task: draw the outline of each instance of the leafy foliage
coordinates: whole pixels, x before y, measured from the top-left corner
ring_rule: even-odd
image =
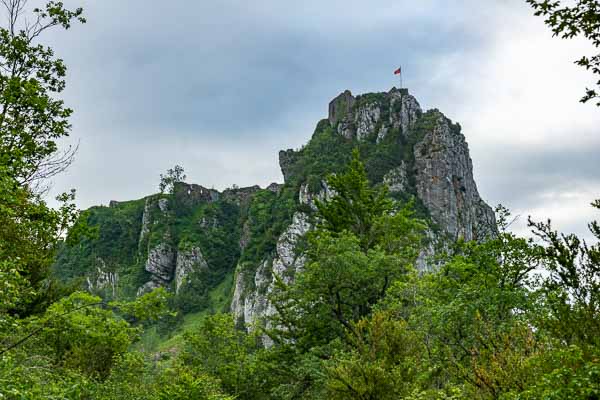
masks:
[[[554,36],[559,36],[566,39],[582,36],[590,41],[592,45],[596,48],[600,47],[600,3],[596,0],[578,0],[574,2],[568,2],[549,0],[526,0],[535,9],[535,15],[545,17],[545,22],[552,30]],[[589,57],[584,55],[574,63],[588,70],[591,70],[593,74],[600,75],[600,53]],[[584,103],[594,99],[599,99],[600,95],[597,90],[592,88],[586,88],[585,94],[580,101]],[[600,78],[595,84],[600,87]],[[600,100],[595,104],[600,107]]]
[[[185,181],[186,177],[183,167],[176,165],[172,168],[167,170],[166,174],[160,174],[159,190],[161,194],[166,192],[173,193],[175,183]]]

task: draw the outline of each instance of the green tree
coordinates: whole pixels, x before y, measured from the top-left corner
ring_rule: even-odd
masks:
[[[549,273],[545,279],[542,288],[544,305],[547,311],[538,324],[549,331],[553,336],[565,341],[565,343],[600,348],[600,279],[600,232],[600,225],[596,220],[590,223],[589,228],[597,243],[591,245],[573,234],[562,234],[553,229],[550,220],[543,222],[535,222],[530,219],[529,223],[535,233],[546,245],[543,249],[544,267]],[[592,203],[593,208],[600,209],[600,199]]]
[[[328,181],[333,193],[331,198],[317,203],[317,228],[309,234],[306,266],[290,286],[280,282],[272,300],[278,312],[273,318],[272,326],[277,327],[272,333],[278,340],[293,339],[297,346],[307,349],[318,344],[323,345],[347,332],[353,332],[352,323],[368,315],[373,307],[385,294],[390,284],[407,272],[416,259],[421,245],[421,240],[426,226],[424,222],[414,218],[410,205],[402,207],[388,197],[387,187],[371,188],[363,165],[356,150],[347,170],[344,174],[331,176]]]
[[[589,40],[595,48],[600,48],[600,2],[597,0],[578,0],[573,2],[569,2],[558,0],[526,0],[533,7],[536,16],[541,16],[545,17],[545,23],[551,28],[554,35],[563,38],[569,39],[581,36]],[[600,75],[600,54],[596,54],[590,57],[584,55],[578,60],[575,63],[596,75]],[[600,95],[598,89],[586,88],[585,94],[580,101],[584,103],[593,99],[600,99]],[[600,88],[600,78],[595,84]],[[600,100],[595,104],[600,107]]]
[[[423,367],[420,363],[426,350],[418,335],[409,329],[406,322],[389,312],[377,311],[371,317],[362,319],[354,324],[353,330],[357,333],[351,339],[349,346],[338,352],[326,363],[327,380],[326,384],[329,399],[378,399],[382,400],[404,398],[411,393],[420,372]]]
[[[208,374],[182,367],[170,368],[160,375],[159,379],[156,386],[156,397],[152,396],[157,400],[186,400],[190,399],[205,400],[233,400],[235,397],[224,394],[220,387],[218,380]]]
[[[176,165],[172,168],[168,169],[164,175],[160,173],[160,180],[159,187],[160,193],[166,193],[164,192],[172,193],[174,189],[174,184],[178,182],[183,182],[186,178],[183,167]]]
[[[65,86],[64,77],[67,70],[62,60],[55,57],[52,49],[37,43],[44,32],[55,27],[69,28],[74,21],[85,22],[81,9],[67,10],[61,2],[50,1],[42,8],[35,8],[31,20],[25,16],[27,2],[23,0],[6,0],[1,2],[8,17],[8,26],[0,29],[0,275],[6,284],[6,290],[2,290],[0,296],[0,312],[12,315],[25,315],[42,310],[50,303],[48,299],[57,298],[56,284],[48,282],[48,270],[60,235],[74,220],[76,213],[72,202],[74,193],[61,195],[59,199],[64,205],[58,210],[51,209],[41,197],[46,179],[64,170],[72,161],[73,151],[59,152],[56,140],[66,136],[70,133],[69,118],[72,112],[58,96]]]
[[[236,329],[233,316],[229,314],[216,314],[205,319],[197,331],[186,333],[184,348],[181,357],[182,362],[186,367],[201,371],[219,379],[224,389],[237,397],[246,399],[261,398],[266,389],[265,383],[268,379],[265,373],[259,369],[261,364],[257,362],[257,357],[261,351],[260,331],[256,330],[250,333]]]
[[[375,188],[371,188],[364,165],[360,160],[358,149],[354,149],[352,158],[346,173],[328,176],[327,182],[333,194],[332,198],[326,201],[317,201],[319,230],[339,233],[346,231],[350,232],[360,239],[361,245],[364,250],[373,247],[376,238],[374,226],[377,218],[390,215],[394,206],[392,199],[388,196],[388,190],[385,185]]]

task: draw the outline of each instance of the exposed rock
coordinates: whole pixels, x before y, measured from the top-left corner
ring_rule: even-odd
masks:
[[[347,139],[351,139],[355,137],[356,133],[356,129],[355,124],[353,120],[347,117],[347,118],[340,121],[337,127],[337,130],[338,134],[339,134]]]
[[[351,110],[356,101],[349,90],[345,90],[345,91],[332,100],[329,104],[329,114],[328,118],[331,125],[334,126],[348,114]]]
[[[472,174],[472,166],[467,144],[457,125],[453,125],[439,112],[434,127],[420,139],[412,137],[417,143],[412,150],[414,156],[403,160],[384,175],[383,180],[389,187],[391,192],[402,193],[407,191],[417,195],[441,229],[441,234],[434,234],[433,230],[428,231],[427,244],[416,260],[416,267],[421,271],[436,269],[432,256],[447,245],[447,235],[453,238],[480,239],[494,233],[494,215],[491,209],[479,196]],[[275,276],[289,284],[305,264],[305,257],[298,253],[297,245],[300,237],[310,229],[307,214],[295,213],[293,222],[279,238],[273,260],[266,259],[254,268],[248,265],[238,267],[231,310],[239,325],[251,327],[277,312],[267,298],[274,289]],[[347,139],[383,141],[392,132],[397,132],[407,140],[412,135],[422,134],[411,129],[423,115],[418,101],[405,90],[393,88],[390,92],[377,94],[367,97],[352,97],[352,105],[348,107],[349,92],[339,96],[330,103],[328,123]],[[312,194],[306,182],[299,187],[298,201],[315,209],[315,199],[331,198],[332,193],[323,181],[319,192]],[[284,177],[288,179],[300,153],[288,150],[280,152],[280,163]],[[270,345],[270,339],[263,338],[264,345]]]
[[[158,199],[158,208],[159,208],[161,212],[165,213],[168,212],[169,204],[169,200],[165,198],[162,198]]]
[[[239,268],[236,276],[234,292],[231,306],[231,310],[237,322],[250,328],[266,316],[273,315],[275,310],[268,300],[268,296],[274,289],[276,275],[285,282],[290,282],[296,273],[304,267],[305,259],[303,255],[296,254],[296,246],[300,238],[306,234],[311,228],[307,215],[300,212],[294,214],[292,223],[279,238],[276,247],[276,254],[272,261],[265,260],[261,263],[252,276],[247,275],[252,272],[247,269]],[[265,337],[263,341],[265,345],[270,345],[269,339]],[[253,287],[246,287],[249,281],[253,283]]]
[[[381,109],[379,104],[375,103],[370,103],[358,108],[355,115],[356,137],[358,140],[362,140],[375,131],[375,129],[380,119],[381,115]]]
[[[119,204],[119,202],[115,200],[110,200],[109,205],[109,207],[117,207]]]
[[[173,278],[176,262],[176,253],[172,247],[166,243],[161,243],[149,251],[145,267],[145,270],[151,273],[156,278],[161,281],[168,282]]]
[[[376,142],[378,143],[382,141],[387,135],[389,132],[389,127],[387,126],[382,126],[379,130],[377,134],[377,137]]]
[[[239,242],[240,250],[244,250],[250,241],[251,236],[250,221],[247,219],[243,224]]]
[[[311,192],[308,183],[305,183],[300,186],[298,198],[300,204],[304,204],[309,206],[316,211],[317,207],[315,201],[322,201],[330,199],[334,196],[334,192],[329,186],[325,180],[320,181],[320,190],[316,193]]]
[[[247,268],[239,268],[236,276],[234,293],[232,298],[231,309],[233,316],[240,326],[248,329],[252,329],[253,325],[267,315],[268,303],[267,297],[269,292],[269,288],[272,278],[269,260],[264,260],[258,267],[254,273]]]
[[[222,193],[222,197],[239,205],[243,207],[249,203],[253,195],[257,192],[261,190],[260,186],[255,185],[253,186],[240,188],[238,187],[227,189]]]
[[[408,135],[410,129],[418,119],[422,113],[421,107],[415,98],[405,89],[392,88],[388,93],[379,93],[377,97],[364,99],[359,95],[352,103],[352,107],[345,109],[343,115],[336,111],[332,117],[332,104],[343,104],[343,94],[334,99],[330,104],[330,122],[336,129],[339,134],[348,139],[365,140],[375,134],[377,143],[381,141],[393,130],[399,130],[403,136]],[[385,114],[386,118],[382,118]]]
[[[284,185],[273,182],[266,187],[266,190],[268,190],[275,193],[279,193]]]
[[[493,211],[479,196],[472,174],[472,163],[464,136],[456,128],[452,129],[447,118],[437,111],[435,126],[431,131],[427,132],[421,141],[415,145],[414,151],[416,176],[416,187],[418,195],[430,212],[435,222],[453,238],[463,238],[467,240],[480,240],[493,233],[495,228],[495,219]]]
[[[277,255],[273,261],[273,273],[281,278],[284,282],[289,283],[295,274],[304,267],[305,259],[304,254],[297,254],[296,250],[296,246],[298,242],[311,228],[308,217],[304,212],[295,213],[291,224],[283,233],[278,240],[276,249]]]
[[[208,265],[198,247],[193,247],[186,250],[180,250],[177,255],[175,271],[176,294],[179,292],[180,288],[188,282],[190,274],[201,269],[207,269]]]
[[[286,150],[281,150],[279,153],[279,163],[285,182],[287,182],[291,176],[291,172],[293,165],[297,162],[298,158],[298,152],[292,149],[288,149]]]
[[[399,193],[405,191],[408,187],[408,177],[406,164],[403,160],[398,167],[392,169],[385,174],[383,178],[384,183],[387,184],[389,189],[391,193]]]
[[[142,223],[140,232],[140,236],[138,242],[138,251],[141,251],[141,247],[146,237],[150,231],[151,219],[151,210],[152,202],[149,196],[145,201],[144,210],[142,216]]]
[[[390,99],[390,104],[389,123],[392,128],[399,129],[404,136],[408,135],[410,127],[412,127],[422,113],[421,107],[420,106],[416,99],[405,90],[393,88],[389,93]]]
[[[113,299],[116,297],[116,292],[118,285],[118,279],[119,281],[118,273],[114,272],[108,270],[106,264],[102,258],[98,257],[97,260],[98,264],[95,273],[90,276],[86,276],[87,289],[90,291],[100,291],[109,288],[111,291]]]
[[[192,207],[202,203],[208,203],[216,201],[219,199],[220,193],[216,190],[206,188],[200,185],[193,184],[189,184],[182,182],[176,182],[174,185],[174,196],[177,203],[188,207]]]
[[[429,231],[428,245],[415,262],[420,271],[435,269],[429,258],[445,245],[447,238],[481,239],[494,234],[494,215],[491,209],[479,196],[473,177],[469,149],[458,125],[454,125],[439,112],[422,113],[419,103],[406,89],[393,89],[388,92],[366,94],[354,97],[348,90],[329,102],[328,119],[320,120],[315,131],[316,146],[295,150],[288,149],[279,153],[280,165],[286,184],[292,179],[305,179],[304,185],[287,185],[285,191],[299,188],[298,199],[301,210],[316,209],[315,201],[333,197],[333,193],[326,183],[312,180],[331,171],[325,171],[328,165],[340,167],[334,157],[349,148],[361,141],[366,149],[368,172],[379,181],[382,177],[392,192],[416,196],[418,208],[424,205],[439,229]],[[178,241],[199,234],[224,233],[224,249],[236,254],[238,243],[242,254],[246,251],[254,227],[250,225],[254,219],[247,218],[249,205],[260,187],[232,188],[221,192],[198,185],[176,182],[171,196],[151,196],[146,198],[141,221],[133,221],[128,233],[139,229],[138,257],[147,256],[145,266],[150,278],[137,292],[141,294],[158,287],[172,287],[178,293],[195,271],[210,267],[197,244],[183,245]],[[311,227],[308,214],[296,211],[290,224],[279,236],[272,252],[254,265],[238,262],[231,309],[240,325],[251,326],[276,312],[268,300],[277,278],[289,283],[304,266],[305,259],[298,244]],[[116,290],[119,277],[103,265],[98,267],[92,259],[88,279],[88,288]],[[281,215],[282,208],[292,213],[295,206],[286,193],[273,204],[273,215]],[[279,230],[279,221],[268,221],[263,234],[270,235],[272,226]],[[265,189],[278,194],[282,191],[282,185],[272,183]],[[209,212],[195,207],[218,201]],[[148,243],[163,235],[164,242],[149,248]],[[336,132],[351,142],[329,137],[329,132]],[[176,230],[171,230],[176,215],[183,224]],[[262,210],[261,218],[255,219],[261,224],[269,210]],[[332,151],[319,158],[318,151]],[[310,180],[317,188],[310,188],[305,180]],[[133,236],[131,246],[135,247],[137,238]],[[111,201],[111,207],[118,207],[118,202]],[[343,143],[339,148],[334,148],[336,143]],[[116,213],[120,210],[101,210]],[[191,219],[183,221],[189,214]]]

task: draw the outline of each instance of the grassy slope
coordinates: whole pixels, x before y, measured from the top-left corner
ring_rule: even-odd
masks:
[[[210,291],[209,295],[211,307],[198,312],[189,313],[184,316],[182,321],[175,330],[168,335],[163,337],[159,334],[156,326],[147,329],[135,346],[136,349],[149,353],[164,352],[173,352],[178,350],[183,343],[184,332],[198,330],[204,318],[212,314],[220,312],[227,312],[231,298],[233,282],[233,273],[228,273],[222,282]]]

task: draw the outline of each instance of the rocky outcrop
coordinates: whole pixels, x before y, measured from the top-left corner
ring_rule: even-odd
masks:
[[[220,193],[216,190],[206,188],[200,185],[193,184],[189,184],[182,182],[175,182],[173,190],[173,193],[175,201],[179,206],[192,207],[201,203],[210,203],[218,200]]]
[[[175,294],[179,293],[180,289],[188,283],[192,273],[209,267],[199,247],[194,246],[176,250],[167,241],[159,244],[149,251],[145,266],[145,270],[151,274],[151,279],[138,289],[138,296],[159,287],[169,287],[173,281],[174,283]]]
[[[467,144],[464,137],[457,126],[451,126],[449,120],[437,111],[435,117],[435,126],[414,146],[414,151],[416,178],[416,187],[418,196],[428,209],[434,221],[454,239],[462,238],[466,240],[480,240],[492,234],[495,229],[495,219],[493,211],[480,197],[473,178],[472,165]]]
[[[145,266],[145,270],[151,273],[153,277],[161,281],[168,282],[172,279],[176,260],[176,252],[172,247],[172,246],[166,243],[161,243],[149,251],[147,260]]]
[[[152,291],[158,288],[160,288],[164,286],[161,282],[153,281],[155,280],[150,280],[143,285],[138,289],[136,294],[138,297],[144,294]]]
[[[116,297],[118,285],[119,277],[117,272],[110,271],[102,258],[98,257],[96,269],[93,273],[86,277],[87,289],[91,292],[96,292],[109,289],[114,299]]]
[[[381,108],[379,104],[375,102],[371,102],[359,107],[354,116],[354,123],[356,127],[355,134],[356,137],[359,141],[364,139],[371,134],[375,132],[378,124],[381,118]]]
[[[319,189],[316,193],[310,190],[308,183],[301,184],[298,195],[298,200],[300,204],[307,205],[313,210],[315,211],[317,210],[316,201],[323,201],[331,199],[335,193],[329,186],[325,180],[321,180]]]
[[[385,174],[383,179],[384,183],[388,185],[390,192],[395,193],[399,193],[403,192],[407,190],[409,186],[408,175],[406,163],[403,160],[400,165],[392,169]]]
[[[437,268],[430,259],[440,248],[444,248],[447,238],[473,240],[479,240],[494,234],[495,221],[492,209],[480,198],[473,178],[472,165],[467,144],[458,125],[454,125],[438,111],[423,113],[417,100],[404,89],[393,89],[388,92],[364,95],[355,97],[347,90],[330,102],[328,119],[324,122],[347,140],[367,141],[377,146],[384,142],[397,141],[402,158],[383,175],[383,182],[387,184],[391,193],[415,195],[424,206],[439,229],[428,230],[427,245],[416,261],[417,268],[423,272]],[[311,227],[306,214],[297,212],[287,230],[279,237],[275,254],[258,265],[238,265],[231,310],[240,326],[250,326],[275,313],[275,308],[267,301],[277,278],[290,283],[298,271],[303,268],[305,260],[296,247],[299,240]],[[300,184],[298,196],[299,202],[315,210],[315,200],[329,198],[333,195],[325,183],[321,181],[321,187],[313,193],[307,183]],[[286,150],[279,153],[280,164],[284,178],[288,182],[302,153],[301,151]],[[317,131],[323,128],[321,121],[317,127]],[[264,341],[268,346],[269,340],[265,337]]]
[[[275,308],[268,302],[268,296],[273,290],[277,277],[288,284],[297,272],[303,268],[305,260],[302,254],[296,254],[296,243],[310,230],[311,226],[305,213],[297,212],[294,216],[291,224],[278,239],[275,254],[271,260],[267,259],[262,262],[255,271],[247,266],[238,267],[235,281],[234,292],[231,304],[231,310],[237,322],[243,326],[251,327],[265,317],[274,314]],[[268,345],[268,337],[262,338]]]
[[[242,207],[246,206],[250,201],[253,195],[257,192],[261,190],[260,186],[256,185],[248,187],[236,187],[224,190],[222,194],[221,193],[222,198],[232,202]]]
[[[329,103],[329,113],[328,120],[332,126],[336,124],[341,120],[349,113],[350,113],[356,101],[356,100],[349,90],[346,90],[335,98]]]
[[[175,270],[175,290],[176,294],[179,293],[180,288],[190,281],[189,280],[191,274],[202,269],[207,269],[208,265],[202,254],[202,253],[198,247],[192,247],[185,250],[180,250],[177,255]]]
[[[290,178],[292,173],[292,169],[293,165],[297,162],[298,158],[298,153],[292,149],[285,150],[281,150],[279,153],[279,163],[285,182],[288,182]]]
[[[143,211],[142,218],[142,222],[138,244],[138,251],[142,251],[142,246],[150,231],[151,217],[151,211],[152,203],[150,198],[146,198]]]
[[[266,190],[268,190],[275,193],[279,193],[284,185],[273,182],[266,187]]]
[[[328,116],[318,123],[310,143],[298,150],[284,150],[279,153],[279,161],[285,184],[272,183],[265,189],[255,186],[240,188],[236,186],[221,192],[198,185],[176,182],[172,194],[158,194],[133,202],[111,202],[111,208],[98,210],[98,220],[109,212],[111,216],[106,237],[120,240],[118,248],[128,247],[126,264],[99,265],[91,255],[84,258],[89,290],[117,290],[119,268],[128,274],[131,267],[144,268],[148,280],[140,287],[121,291],[128,296],[137,289],[140,294],[158,287],[166,287],[179,294],[196,272],[215,266],[213,276],[225,276],[236,265],[231,308],[240,325],[251,325],[276,312],[268,300],[277,279],[290,283],[306,263],[297,243],[310,229],[317,201],[331,198],[334,194],[323,179],[329,173],[341,171],[352,147],[360,147],[368,173],[374,184],[386,183],[394,197],[404,199],[414,197],[420,215],[429,215],[433,223],[428,235],[428,245],[416,261],[417,267],[423,271],[436,268],[429,259],[447,239],[479,240],[494,234],[494,213],[480,197],[474,180],[468,146],[459,126],[453,123],[436,110],[423,112],[417,100],[405,89],[393,88],[389,91],[355,96],[346,90],[329,103]],[[105,259],[111,259],[111,244],[106,241],[97,248],[107,249]],[[71,257],[83,257],[80,251],[73,251]],[[286,229],[279,218],[291,221]]]
[[[352,95],[347,91],[341,94],[330,103],[330,110],[329,121],[339,134],[348,139],[364,140],[374,137],[377,142],[381,142],[392,130],[397,130],[404,136],[408,135],[410,129],[416,122],[422,113],[419,103],[406,89],[400,89],[392,88],[389,92],[365,95],[353,98],[351,108],[343,108],[342,104],[346,104],[348,97]],[[344,113],[339,113],[338,109],[343,109]],[[334,112],[332,115],[332,103]]]
[[[250,221],[246,220],[242,226],[242,228],[239,243],[240,250],[242,251],[246,248],[250,241],[251,236]]]
[[[398,89],[394,88],[389,92],[390,100],[389,127],[400,130],[403,136],[408,136],[409,130],[416,122],[422,113],[421,107],[415,98],[409,94],[407,89]],[[378,135],[378,141],[380,141],[384,136]]]
[[[177,252],[169,242],[168,237],[164,241],[148,251],[148,253],[145,265],[145,270],[151,274],[150,280],[140,287],[137,292],[138,296],[159,287],[168,287],[173,278],[175,272]]]

